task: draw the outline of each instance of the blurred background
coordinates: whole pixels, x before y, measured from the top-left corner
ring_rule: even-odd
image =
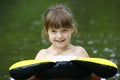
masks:
[[[75,19],[77,23],[79,28],[78,29],[79,31],[77,35],[72,38],[72,42],[74,45],[78,45],[82,46],[86,49],[90,56],[91,57],[98,57],[108,59],[114,62],[120,67],[120,0],[0,0],[0,80],[9,80],[9,77],[8,70],[11,65],[17,61],[19,61],[27,59],[34,59],[35,56],[39,50],[43,48],[47,48],[50,44],[47,39],[41,39],[41,32],[43,25],[43,17],[44,13],[47,9],[49,7],[59,3],[64,4],[70,8],[73,13]],[[120,74],[118,70],[118,73],[113,77],[108,80],[120,80]]]

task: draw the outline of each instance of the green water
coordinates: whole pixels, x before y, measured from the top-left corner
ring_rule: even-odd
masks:
[[[43,26],[43,16],[44,12],[48,7],[57,3],[63,3],[67,5],[71,9],[78,24],[79,29],[77,36],[73,37],[72,42],[74,44],[83,46],[87,51],[91,57],[99,57],[108,59],[114,62],[118,65],[119,68],[120,64],[120,31],[119,33],[120,27],[120,1],[118,0],[42,0],[0,0],[0,65],[0,80],[9,80],[8,67],[17,61],[28,59],[33,59],[38,51],[43,48],[47,48],[49,46],[49,42],[46,40],[42,40],[41,37],[41,30]],[[108,79],[111,80],[119,80],[120,75],[118,70],[118,74],[112,78]]]

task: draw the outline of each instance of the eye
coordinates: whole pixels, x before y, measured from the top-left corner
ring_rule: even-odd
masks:
[[[56,33],[58,31],[54,30],[51,30],[51,32]]]
[[[66,29],[61,30],[64,32],[65,32],[69,31]]]

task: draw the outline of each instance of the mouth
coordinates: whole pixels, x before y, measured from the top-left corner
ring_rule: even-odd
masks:
[[[65,41],[66,40],[55,40],[56,42],[61,43]]]

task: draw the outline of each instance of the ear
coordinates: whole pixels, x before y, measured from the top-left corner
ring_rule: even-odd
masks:
[[[73,23],[72,26],[73,26],[71,30],[72,30],[72,35],[75,31],[75,27],[74,29],[75,25]]]
[[[72,28],[71,31],[72,35],[74,32],[74,28]]]

